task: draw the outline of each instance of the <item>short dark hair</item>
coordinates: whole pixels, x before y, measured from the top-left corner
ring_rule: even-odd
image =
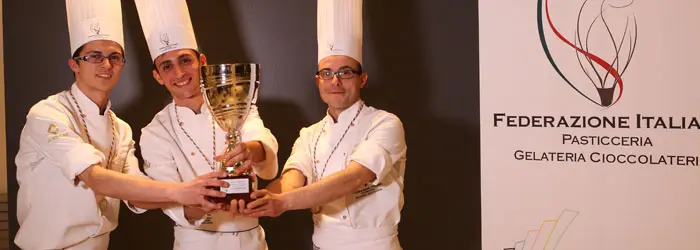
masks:
[[[80,64],[80,60],[76,60],[75,58],[80,56],[81,53],[84,48],[85,45],[81,45],[73,54],[71,58],[71,59],[75,61],[76,64]],[[75,80],[75,71],[73,74]]]
[[[85,45],[80,46],[79,49],[78,47],[74,53],[73,52],[72,58],[76,58],[76,57],[80,56],[80,54],[84,48]]]
[[[190,48],[189,50],[193,51],[195,54],[195,61],[196,59],[199,63],[200,54],[201,54],[198,50],[192,49]],[[159,72],[156,63],[155,65],[155,61],[154,59],[152,63],[153,69],[157,72]]]

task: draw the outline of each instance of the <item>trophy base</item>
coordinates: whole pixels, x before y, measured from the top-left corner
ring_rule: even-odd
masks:
[[[228,188],[219,188],[220,191],[226,193],[226,197],[210,197],[210,201],[217,203],[222,203],[226,205],[230,204],[232,200],[244,200],[246,204],[252,201],[251,197],[251,193],[253,192],[252,184],[252,180],[251,176],[247,175],[241,175],[239,176],[232,176],[224,178],[218,178],[230,184]]]

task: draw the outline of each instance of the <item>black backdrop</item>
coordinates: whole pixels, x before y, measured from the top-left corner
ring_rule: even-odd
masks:
[[[478,1],[474,0],[366,0],[364,4],[364,67],[369,74],[368,86],[361,93],[368,104],[397,114],[404,122],[409,150],[405,183],[405,205],[399,231],[399,237],[405,249],[480,249],[479,93],[478,60]],[[261,115],[280,143],[280,166],[284,163],[299,129],[321,119],[325,110],[314,84],[313,73],[316,69],[316,0],[255,0],[219,0],[193,1],[188,3],[199,45],[211,63],[236,62],[253,62],[263,64],[262,85],[259,103]],[[39,100],[69,87],[73,80],[66,63],[70,53],[64,1],[52,0],[3,0],[2,4],[4,36],[8,172],[8,184],[10,195],[10,222],[11,240],[17,230],[15,211],[17,185],[14,161],[18,148],[18,140],[28,109]],[[122,0],[128,63],[112,95],[113,107],[118,116],[130,123],[137,141],[141,130],[169,100],[167,92],[151,78],[149,54],[133,1]],[[123,208],[118,229],[112,233],[110,249],[172,249],[172,222],[159,210],[153,210],[141,215],[136,215]],[[271,249],[310,249],[311,221],[308,211],[293,211],[276,218],[261,219]]]

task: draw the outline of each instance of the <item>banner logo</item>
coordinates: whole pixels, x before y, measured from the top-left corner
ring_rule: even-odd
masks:
[[[546,56],[554,69],[563,80],[580,95],[591,102],[602,107],[610,107],[614,105],[622,98],[624,86],[623,81],[623,75],[629,67],[636,48],[637,38],[637,25],[636,18],[630,10],[635,0],[605,0],[599,1],[584,0],[578,11],[578,15],[568,20],[554,20],[550,14],[550,0],[538,0],[537,21],[540,41]],[[557,62],[559,58],[573,59],[574,56],[584,76],[574,76],[567,72],[573,72],[574,68]],[[565,55],[553,55],[552,45],[556,43],[566,44],[573,52]],[[564,26],[569,27],[573,25],[576,28],[563,30],[557,27]],[[547,37],[545,30],[552,34]],[[591,88],[595,88],[597,95],[593,92]]]

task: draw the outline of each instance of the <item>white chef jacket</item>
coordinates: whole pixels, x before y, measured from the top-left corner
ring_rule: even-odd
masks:
[[[397,229],[403,204],[403,188],[407,146],[405,141],[403,125],[399,118],[393,114],[369,106],[365,106],[331,157],[324,173],[323,167],[331,152],[355,116],[362,102],[358,101],[339,115],[337,124],[329,114],[319,122],[311,126],[301,129],[299,138],[295,141],[291,155],[284,166],[284,170],[296,169],[302,172],[309,184],[313,182],[314,168],[321,179],[346,168],[350,161],[354,161],[366,167],[376,174],[377,179],[353,193],[322,206],[321,214],[313,214],[315,227],[313,237],[314,245],[322,250],[360,249],[365,250],[394,250],[401,249],[397,236]],[[316,158],[314,162],[314,148],[316,148]]]
[[[215,124],[216,134],[216,152],[212,153],[213,147],[212,117],[206,103],[201,105],[200,114],[196,114],[189,108],[176,106],[173,102],[168,105],[155,116],[151,123],[142,129],[140,144],[141,150],[145,163],[144,169],[147,175],[156,180],[175,182],[181,182],[193,180],[198,176],[212,171],[209,164],[178,124],[182,122],[182,126],[196,144],[212,163],[214,155],[222,154],[226,147],[225,131]],[[185,218],[183,206],[174,206],[163,210],[175,223],[175,243],[190,241],[195,238],[201,238],[201,231],[220,232],[263,233],[254,228],[259,226],[258,219],[244,216],[238,216],[232,219],[225,211],[211,213],[205,217],[192,223]],[[257,176],[266,179],[273,179],[278,173],[277,153],[278,149],[278,142],[269,129],[265,127],[258,111],[257,106],[253,105],[240,131],[242,142],[257,140],[261,141],[266,154],[266,160],[260,163],[254,164],[253,169]],[[249,238],[260,239],[264,245],[264,237],[256,235]],[[175,113],[176,107],[180,118],[179,123]],[[257,182],[253,182],[253,187],[257,189]]]
[[[27,120],[20,137],[20,148],[15,160],[17,167],[17,178],[19,186],[17,202],[17,214],[20,227],[14,241],[21,249],[80,249],[82,245],[104,245],[93,241],[109,240],[107,235],[117,227],[120,204],[120,200],[108,197],[98,206],[95,192],[76,177],[87,168],[98,163],[114,171],[145,177],[138,167],[138,162],[134,155],[134,143],[130,126],[111,112],[100,115],[98,106],[80,91],[75,82],[70,88],[84,114],[92,144],[88,143],[87,134],[83,126],[79,111],[69,93],[65,91],[51,96],[35,104],[28,113]],[[108,157],[113,135],[111,118],[115,120],[116,127],[115,149],[112,154],[111,162],[104,164]],[[132,207],[127,201],[127,205],[134,213],[143,213],[145,210]],[[109,111],[110,102],[105,110]]]

